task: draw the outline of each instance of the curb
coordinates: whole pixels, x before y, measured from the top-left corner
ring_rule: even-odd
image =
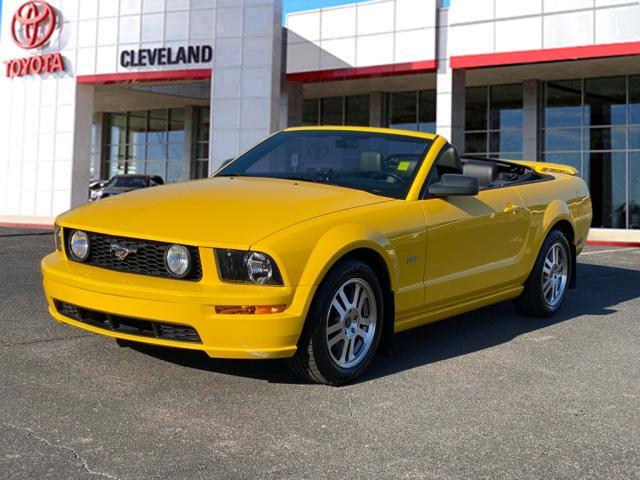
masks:
[[[0,228],[15,228],[30,229],[53,230],[53,224],[42,224],[20,223],[0,223]]]
[[[610,247],[640,247],[640,242],[626,241],[609,241],[603,240],[601,241],[587,241],[586,244],[587,246]]]

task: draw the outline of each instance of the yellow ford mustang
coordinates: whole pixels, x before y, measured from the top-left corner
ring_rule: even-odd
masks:
[[[211,178],[139,191],[85,205],[61,215],[56,222],[56,251],[42,260],[42,271],[50,312],[58,321],[118,339],[205,351],[210,357],[251,359],[288,358],[293,371],[309,380],[336,385],[355,379],[368,366],[377,350],[388,347],[394,333],[512,298],[518,311],[531,316],[550,316],[561,307],[569,287],[575,284],[575,260],[585,244],[592,213],[588,188],[571,167],[542,163],[463,158],[444,138],[435,135],[382,129],[321,127],[291,129],[277,133],[225,166]]]

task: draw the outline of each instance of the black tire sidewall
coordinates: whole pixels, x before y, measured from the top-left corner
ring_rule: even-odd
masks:
[[[311,337],[311,344],[314,357],[318,369],[322,375],[329,383],[338,384],[346,382],[361,374],[372,361],[378,347],[383,329],[384,315],[384,298],[380,283],[373,269],[365,263],[357,260],[351,260],[343,263],[334,268],[322,283],[315,299],[310,320],[315,323]],[[374,294],[377,308],[377,321],[375,335],[369,350],[359,364],[347,369],[338,366],[333,360],[326,341],[326,318],[333,298],[338,288],[351,279],[359,279],[365,281],[370,287]]]

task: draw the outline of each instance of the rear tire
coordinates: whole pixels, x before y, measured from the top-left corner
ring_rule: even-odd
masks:
[[[519,297],[514,300],[514,304],[517,311],[526,316],[542,318],[550,317],[560,310],[565,300],[570,281],[572,277],[572,250],[566,237],[562,231],[554,229],[549,234],[543,243],[531,273],[524,286],[524,290]]]
[[[383,329],[384,299],[380,283],[374,270],[367,264],[358,260],[348,260],[332,269],[319,287],[313,300],[295,356],[288,361],[289,366],[296,375],[311,382],[337,386],[353,380],[361,374],[372,361],[378,347]]]

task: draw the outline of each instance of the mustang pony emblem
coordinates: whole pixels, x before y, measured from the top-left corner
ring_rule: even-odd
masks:
[[[126,259],[129,255],[137,253],[137,248],[124,245],[125,244],[115,243],[115,242],[111,244],[111,250],[114,254],[117,260],[122,261]]]

